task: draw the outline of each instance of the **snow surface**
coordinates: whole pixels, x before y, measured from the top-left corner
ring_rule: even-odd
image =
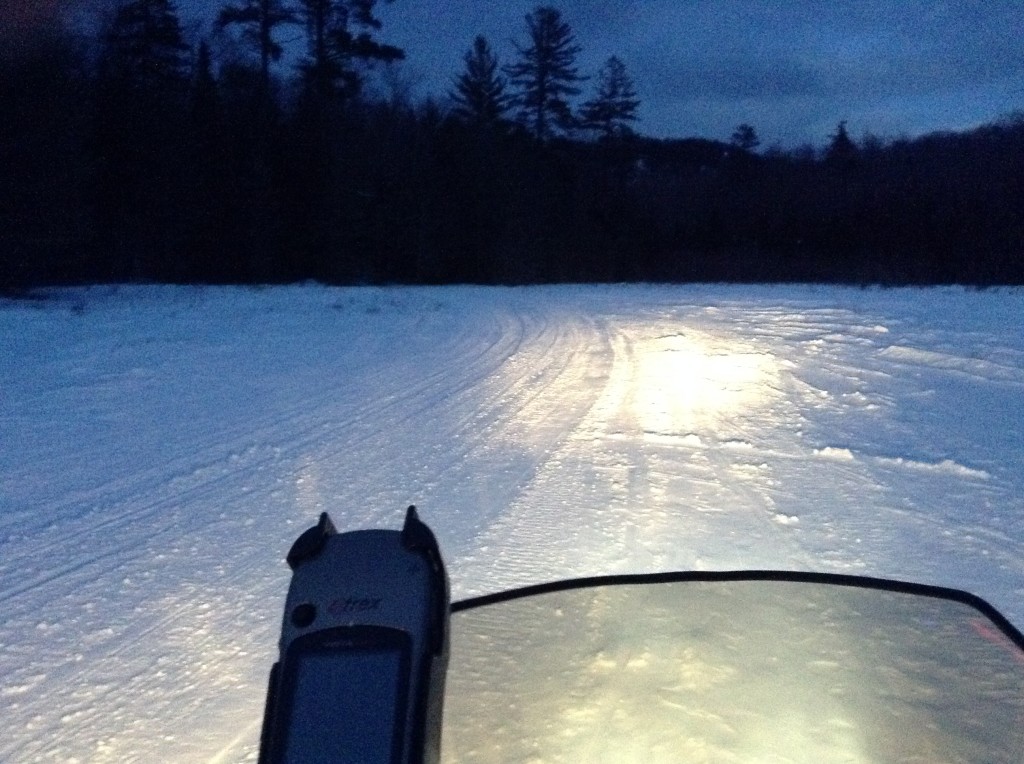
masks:
[[[0,301],[0,757],[2,762],[235,762],[254,761],[267,672],[273,660],[289,572],[282,559],[295,536],[327,509],[340,529],[400,525],[406,504],[415,503],[439,537],[457,597],[578,575],[682,569],[779,568],[885,576],[968,589],[990,600],[1019,626],[1024,615],[1024,291],[864,290],[799,287],[563,287],[516,289],[339,289],[305,286],[263,289],[142,287],[57,290],[44,301]]]

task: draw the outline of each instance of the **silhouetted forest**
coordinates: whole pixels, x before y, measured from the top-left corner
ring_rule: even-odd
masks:
[[[453,61],[452,92],[439,100],[370,97],[362,86],[365,67],[399,59],[403,52],[380,41],[372,2],[349,2],[345,19],[316,15],[329,1],[305,0],[300,16],[275,23],[306,24],[310,55],[287,67],[241,4],[219,18],[220,27],[255,41],[251,53],[187,45],[168,0],[134,0],[91,40],[57,34],[36,40],[0,62],[0,287],[6,290],[56,283],[144,281],[202,283],[267,283],[314,279],[331,283],[530,283],[576,281],[800,281],[902,284],[1024,284],[1024,116],[1009,117],[972,131],[893,141],[853,141],[841,123],[819,150],[757,152],[756,131],[743,124],[730,142],[692,138],[670,140],[646,138],[632,127],[637,101],[622,62],[613,57],[599,75],[586,81],[572,68],[573,40],[564,21],[535,12],[531,21],[561,28],[566,78],[552,94],[530,92],[530,36],[516,63],[502,70],[484,40],[468,41],[463,73]],[[594,96],[573,113],[571,99],[592,89]],[[144,24],[124,10],[151,14]]]

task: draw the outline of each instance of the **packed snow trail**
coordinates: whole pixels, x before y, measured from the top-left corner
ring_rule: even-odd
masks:
[[[776,568],[860,573],[962,587],[988,598],[1019,625],[1024,618],[1024,293],[800,288],[642,287],[503,289],[332,289],[310,286],[268,289],[123,288],[57,291],[41,302],[0,302],[0,710],[5,722],[0,762],[253,761],[267,671],[273,659],[288,571],[281,558],[296,535],[326,509],[341,529],[399,525],[405,505],[415,503],[439,536],[457,597],[567,576],[674,569]]]

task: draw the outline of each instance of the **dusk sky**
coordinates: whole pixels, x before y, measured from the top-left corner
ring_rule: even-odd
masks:
[[[778,144],[789,148],[806,142],[822,145],[843,119],[855,139],[869,132],[885,138],[967,128],[1024,108],[1024,4],[1019,0],[851,0],[842,3],[829,0],[564,0],[553,3],[572,27],[583,50],[578,61],[582,73],[593,75],[611,54],[624,60],[643,101],[637,131],[657,137],[702,137],[727,139],[736,125],[744,121],[756,126],[765,147]],[[540,3],[521,0],[400,0],[380,6],[381,39],[407,50],[402,77],[415,85],[416,96],[443,96],[462,67],[462,57],[477,33],[487,36],[504,64],[515,56],[511,40],[525,41],[523,16]],[[178,0],[183,19],[194,29],[215,16],[219,0]],[[584,84],[584,98],[594,86],[594,80]]]
[[[856,138],[869,131],[886,136],[968,127],[1024,107],[1024,4],[1019,0],[900,0],[896,2],[809,0],[566,0],[555,5],[578,34],[581,70],[592,74],[612,53],[625,60],[643,101],[639,131],[655,136],[728,138],[736,124],[748,122],[757,128],[765,144],[823,143],[843,118]],[[461,57],[476,32],[485,33],[505,61],[515,55],[509,39],[524,40],[524,16],[535,3],[484,0],[396,0],[385,16],[391,39],[408,50],[409,68],[438,90],[461,64]]]

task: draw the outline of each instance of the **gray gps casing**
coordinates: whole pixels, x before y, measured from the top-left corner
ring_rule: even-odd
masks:
[[[434,534],[418,517],[414,507],[409,507],[402,531],[368,530],[338,533],[326,513],[295,541],[286,558],[293,574],[286,601],[281,633],[279,660],[271,672],[261,740],[260,764],[357,760],[403,764],[432,764],[439,760],[444,682],[448,656],[449,584]]]

